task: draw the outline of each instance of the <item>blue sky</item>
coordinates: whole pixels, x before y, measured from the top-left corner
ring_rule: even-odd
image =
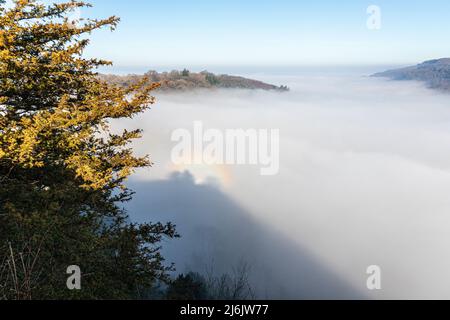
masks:
[[[90,0],[95,8],[82,11],[82,17],[105,17],[111,15],[120,16],[122,20],[117,30],[112,33],[105,31],[95,33],[87,55],[103,57],[114,61],[116,66],[232,66],[294,66],[404,64],[416,63],[428,59],[450,56],[450,42],[447,35],[450,30],[450,0],[413,1],[397,0],[370,1],[356,0],[339,1],[331,0],[302,1],[296,0],[160,0]],[[369,5],[377,5],[381,10],[381,30],[368,30],[366,22],[369,17],[366,11]]]

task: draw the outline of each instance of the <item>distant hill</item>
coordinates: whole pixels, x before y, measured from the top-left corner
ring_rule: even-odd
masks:
[[[290,89],[285,86],[278,86],[266,83],[261,81],[249,79],[243,77],[227,75],[218,75],[205,71],[198,73],[194,73],[187,70],[179,71],[175,71],[159,73],[155,71],[150,71],[143,75],[139,75],[133,74],[124,76],[114,75],[109,75],[101,74],[100,78],[108,82],[116,84],[125,87],[129,86],[143,78],[144,76],[148,77],[150,81],[161,83],[161,87],[157,90],[170,91],[184,91],[202,88],[208,89],[215,88],[228,88],[251,89],[271,90],[280,91],[287,91]]]
[[[444,59],[439,59],[427,61],[415,66],[392,70],[374,74],[373,77],[386,77],[395,80],[416,80],[424,82],[431,88],[450,92],[450,58],[442,58]]]

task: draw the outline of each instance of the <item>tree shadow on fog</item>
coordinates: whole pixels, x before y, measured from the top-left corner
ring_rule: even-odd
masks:
[[[306,249],[291,241],[288,237],[277,233],[268,226],[256,221],[254,217],[214,185],[197,185],[189,172],[172,174],[169,180],[149,181],[131,181],[128,186],[137,193],[127,207],[131,217],[135,222],[154,221],[172,221],[183,238],[165,243],[163,252],[168,262],[175,262],[178,273],[191,271],[205,273],[205,267],[212,268],[216,274],[226,273],[240,262],[244,261],[251,266],[250,282],[257,298],[282,299],[361,299],[365,296],[353,288],[331,270],[317,261]]]

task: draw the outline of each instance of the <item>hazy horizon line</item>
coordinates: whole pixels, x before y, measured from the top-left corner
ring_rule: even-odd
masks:
[[[306,65],[232,65],[186,65],[182,64],[154,65],[135,65],[113,64],[113,65],[100,68],[100,72],[110,74],[142,74],[149,71],[166,72],[187,69],[193,72],[197,72],[208,71],[216,73],[225,72],[248,72],[255,73],[269,71],[275,72],[298,71],[316,71],[320,70],[325,71],[361,70],[375,70],[384,71],[393,68],[400,68],[415,65],[422,62],[417,62],[415,63],[403,63],[399,64],[395,63],[387,64],[364,64],[342,65],[338,64]]]

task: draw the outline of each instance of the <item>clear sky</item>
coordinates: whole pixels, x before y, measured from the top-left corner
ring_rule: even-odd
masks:
[[[374,0],[370,1],[358,0],[317,0],[313,1],[287,0],[89,0],[95,8],[82,11],[82,16],[105,17],[111,15],[120,16],[122,20],[117,30],[112,33],[102,31],[93,35],[93,42],[86,54],[107,58],[114,61],[117,66],[205,66],[217,65],[288,66],[405,64],[416,63],[424,60],[450,56],[450,0]],[[370,30],[366,23],[369,16],[366,11],[370,5],[377,5],[381,10],[381,30]]]

